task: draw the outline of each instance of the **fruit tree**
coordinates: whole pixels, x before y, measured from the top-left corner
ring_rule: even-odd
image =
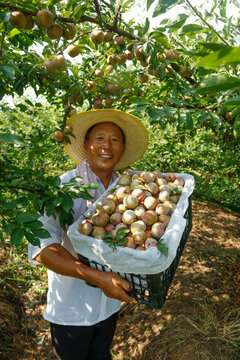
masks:
[[[239,77],[240,49],[239,44],[240,34],[239,19],[234,15],[228,16],[228,5],[234,6],[235,13],[239,12],[239,2],[234,0],[228,2],[213,0],[206,10],[192,5],[191,0],[148,0],[140,5],[153,12],[153,19],[124,20],[124,14],[131,10],[132,1],[102,0],[84,1],[60,0],[8,0],[0,3],[0,97],[3,101],[5,96],[23,95],[25,90],[31,88],[36,96],[43,95],[47,102],[62,112],[56,121],[56,128],[53,136],[56,142],[71,142],[71,129],[66,126],[66,119],[79,111],[92,109],[111,108],[132,112],[151,124],[158,124],[163,128],[175,121],[177,131],[181,134],[199,132],[204,126],[218,131],[226,142],[231,142],[237,145],[240,137],[240,81]],[[18,133],[3,126],[0,135],[2,147],[1,162],[3,180],[1,186],[3,204],[0,210],[5,233],[10,234],[13,244],[18,244],[24,236],[32,243],[38,243],[38,237],[49,236],[41,227],[38,217],[45,209],[49,215],[58,212],[63,227],[70,223],[72,218],[71,211],[73,198],[79,196],[89,197],[88,188],[95,185],[81,187],[68,184],[60,190],[58,177],[54,175],[47,175],[43,163],[37,163],[49,150],[39,128],[34,134]],[[31,155],[31,161],[23,161],[18,166],[16,162],[22,147]],[[177,16],[168,15],[168,11],[177,5],[183,5]],[[33,166],[31,162],[38,151],[40,155]],[[2,110],[6,112],[6,107],[3,103]],[[161,19],[156,23],[154,19]]]

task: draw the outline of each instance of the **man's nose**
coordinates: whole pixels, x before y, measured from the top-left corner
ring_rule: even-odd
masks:
[[[105,138],[103,145],[105,149],[107,149],[111,148],[111,140],[107,138],[106,140]]]

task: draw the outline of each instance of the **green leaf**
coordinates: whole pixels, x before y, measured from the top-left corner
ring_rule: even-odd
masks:
[[[199,25],[195,24],[188,24],[183,26],[180,32],[180,35],[184,35],[189,33],[192,34],[196,32],[198,33],[202,31],[203,29],[203,27]]]
[[[179,14],[173,19],[168,19],[167,24],[166,22],[165,27],[171,28],[171,30],[176,30],[182,27],[186,20],[187,20],[188,16],[189,15],[183,14]]]
[[[67,195],[64,195],[63,199],[62,204],[63,209],[68,213],[71,208],[72,210],[72,208],[74,204],[72,199],[70,195],[69,194],[65,194]]]
[[[238,113],[239,115],[240,111],[240,105],[238,106],[232,110],[232,118],[235,118]]]
[[[116,236],[115,237],[117,242],[123,238],[125,237],[125,236],[130,230],[124,227],[119,229],[118,229],[116,233]]]
[[[188,112],[186,116],[186,127],[188,130],[192,130],[194,125],[192,117],[190,113]]]
[[[184,0],[167,0],[169,1],[163,0],[158,0],[158,3],[155,8],[153,13],[153,17],[155,17],[165,13],[169,10],[174,6],[175,6],[184,2]]]
[[[152,108],[148,110],[147,111],[147,112],[150,118],[150,122],[151,124],[153,123],[160,122],[158,123],[163,124],[162,119],[163,118],[165,114],[163,110],[161,109],[156,108]]]
[[[223,106],[227,106],[229,105],[233,106],[238,105],[240,104],[240,96],[237,96],[230,98],[223,103]]]
[[[123,239],[119,240],[117,244],[118,246],[122,246],[128,242],[128,239],[124,237]]]
[[[209,78],[202,82],[196,90],[197,93],[202,94],[206,94],[218,92],[231,89],[238,88],[240,87],[240,79],[239,79],[235,77],[231,77],[226,75],[221,75],[219,76],[214,76]]]
[[[233,127],[233,134],[236,139],[239,139],[240,137],[240,114],[238,114],[234,122]]]
[[[150,22],[148,18],[149,17],[146,17],[145,24],[143,30],[143,32],[145,35],[148,31],[150,27]]]
[[[166,244],[162,243],[163,239],[161,239],[158,244],[157,246],[158,250],[166,256],[168,256],[168,248]]]
[[[25,226],[31,229],[31,230],[40,228],[42,225],[42,223],[40,221],[36,220],[34,221],[25,223]]]
[[[33,106],[34,106],[32,102],[28,99],[25,99],[25,101],[28,105]]]
[[[31,244],[35,246],[39,246],[40,248],[40,242],[39,238],[33,235],[32,233],[25,231],[24,234],[26,238]]]
[[[26,223],[37,220],[37,219],[41,216],[35,213],[30,213],[26,212],[21,214],[17,216],[16,216],[14,220],[18,223]]]
[[[13,80],[15,76],[15,72],[13,67],[6,65],[1,65],[0,68],[0,73],[3,73],[1,74],[10,80]]]
[[[154,2],[156,0],[147,0],[147,12],[151,6]]]
[[[9,39],[21,33],[21,31],[16,28],[12,29],[14,30],[11,30],[7,37]]]
[[[0,141],[16,144],[25,144],[24,139],[22,137],[9,133],[0,133]]]
[[[19,244],[21,241],[24,235],[24,231],[21,229],[17,229],[15,230],[10,234],[11,238],[11,244],[14,245],[19,245]]]
[[[224,46],[224,47],[217,51],[204,57],[198,62],[194,65],[197,67],[204,66],[207,68],[218,68],[219,66],[228,65],[236,65],[240,64],[240,47],[236,47]]]
[[[51,234],[45,229],[38,228],[40,229],[36,229],[32,230],[33,235],[37,237],[45,239],[50,238],[51,238]]]

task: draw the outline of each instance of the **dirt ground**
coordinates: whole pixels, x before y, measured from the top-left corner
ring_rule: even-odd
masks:
[[[112,360],[240,360],[240,221],[240,217],[203,202],[193,201],[193,228],[190,234],[168,293],[167,299],[162,309],[158,310],[151,310],[146,305],[140,304],[133,300],[128,304],[123,304],[120,313],[119,320],[112,347]],[[46,272],[33,269],[26,264],[26,254],[18,258],[10,251],[10,246],[1,245],[0,266],[1,275],[0,288],[0,360],[52,360],[48,324],[42,317],[46,300]]]

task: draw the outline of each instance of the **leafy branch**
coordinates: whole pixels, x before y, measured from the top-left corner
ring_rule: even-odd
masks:
[[[209,24],[201,15],[192,5],[189,1],[190,0],[186,0],[186,1],[189,6],[198,17],[204,22],[206,26],[210,28],[222,41],[224,43],[228,46],[230,46],[226,40]]]
[[[90,16],[84,15],[83,15],[78,19],[77,23],[89,22],[90,23],[96,24],[100,26],[102,22],[101,17],[99,5],[96,4],[97,8],[98,19],[95,18]],[[111,25],[107,23],[104,24],[106,28],[107,29],[120,35],[130,39],[130,40],[135,39],[135,36],[127,31],[124,30],[119,28],[115,25]],[[30,10],[27,10],[24,8],[13,6],[11,4],[5,3],[0,2],[0,8],[7,8],[11,10],[18,11],[20,11],[27,15],[36,16],[38,13]],[[74,23],[74,18],[70,18],[58,16],[55,16],[55,18],[62,22],[73,23]]]

